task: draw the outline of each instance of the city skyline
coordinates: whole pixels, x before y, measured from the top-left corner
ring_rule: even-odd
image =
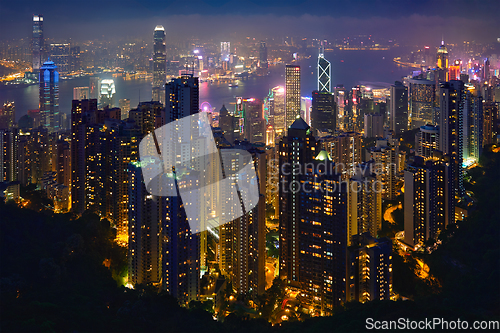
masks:
[[[10,5],[9,37],[0,36],[0,251],[2,262],[0,295],[5,305],[2,331],[194,331],[198,332],[357,331],[384,328],[409,330],[418,328],[459,329],[500,329],[498,245],[500,205],[500,42],[494,10],[499,3],[455,1],[327,3],[312,1],[241,2],[225,1],[164,4],[157,0],[73,4],[47,0],[41,9],[39,1]],[[99,9],[84,23],[80,18],[100,5]],[[98,19],[100,36],[92,27]]]

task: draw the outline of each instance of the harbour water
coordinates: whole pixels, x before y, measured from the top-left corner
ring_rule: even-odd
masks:
[[[342,51],[326,52],[325,57],[331,62],[332,70],[332,86],[343,84],[348,88],[360,84],[366,84],[370,82],[378,86],[391,84],[410,73],[411,69],[398,66],[392,59],[404,51],[396,48],[391,50],[381,51]],[[218,111],[224,103],[228,107],[230,103],[234,103],[235,97],[240,96],[246,98],[265,98],[270,88],[285,84],[284,65],[272,67],[270,75],[262,77],[253,77],[247,80],[240,81],[238,87],[229,87],[227,83],[213,84],[206,82],[200,83],[200,104],[207,102]],[[16,106],[16,116],[17,120],[29,110],[38,108],[38,85],[16,87],[0,87],[0,103],[7,101],[14,101]],[[151,99],[151,82],[146,80],[124,80],[120,78],[114,78],[116,88],[115,103],[117,107],[119,99],[127,98],[131,100],[131,108],[135,107],[139,101],[147,101]],[[317,88],[316,77],[316,57],[300,60],[301,72],[301,90],[302,96],[311,96],[311,92]],[[70,113],[74,87],[89,86],[89,77],[81,77],[60,82],[60,112]],[[110,74],[101,74],[101,78],[111,78]]]

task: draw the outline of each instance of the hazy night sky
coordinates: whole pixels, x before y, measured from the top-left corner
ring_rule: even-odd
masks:
[[[453,42],[468,40],[483,42],[494,42],[500,35],[500,0],[432,0],[410,1],[406,0],[342,1],[255,0],[231,1],[205,1],[109,0],[69,1],[65,0],[25,1],[0,0],[0,39],[29,37],[31,33],[30,21],[33,14],[43,14],[45,19],[44,29],[46,38],[62,39],[73,38],[78,40],[95,38],[103,35],[107,37],[148,37],[156,24],[165,25],[168,35],[179,38],[192,37],[223,39],[244,36],[259,37],[278,37],[288,35],[306,37],[337,38],[359,34],[371,34],[376,37],[397,39],[404,44],[406,39],[412,43],[439,43],[443,34],[446,41]]]

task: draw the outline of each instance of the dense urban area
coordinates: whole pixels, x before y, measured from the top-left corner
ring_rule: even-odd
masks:
[[[500,330],[500,193],[500,39],[485,43],[462,39],[425,45],[367,34],[331,39],[296,36],[230,38],[226,40],[180,39],[166,26],[152,24],[149,35],[144,38],[61,40],[43,32],[53,22],[38,13],[25,19],[33,35],[18,40],[0,36],[0,260],[1,330],[8,332],[133,332],[137,331],[202,332],[354,332],[369,329],[420,329],[419,322],[439,318],[438,329]],[[344,84],[339,73],[355,56],[383,64],[379,76],[364,81],[365,69],[351,70]]]

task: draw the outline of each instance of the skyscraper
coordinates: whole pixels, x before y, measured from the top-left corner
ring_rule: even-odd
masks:
[[[455,60],[453,64],[449,66],[449,80],[460,80],[460,71],[461,61],[459,60]]]
[[[258,143],[256,142],[264,143],[266,142],[265,138],[266,128],[265,124],[266,124],[263,113],[263,104],[262,100],[253,98],[251,99],[244,100],[244,105],[245,127],[244,131],[246,139],[252,143]]]
[[[302,165],[312,160],[317,151],[317,144],[315,139],[304,120],[300,119],[296,120],[289,129],[287,136],[284,137],[279,144],[280,186],[279,191],[280,201],[280,275],[287,278],[289,280],[298,281],[299,265],[299,246],[298,241],[299,233],[299,220],[298,209],[303,204],[299,200],[299,195],[298,191],[292,191],[286,186],[289,184],[299,184],[300,171],[291,167],[293,164]],[[290,169],[289,173],[286,169]]]
[[[77,87],[73,88],[73,100],[78,100],[89,99],[89,87]]]
[[[449,59],[449,55],[446,47],[444,43],[444,41],[442,41],[442,42],[438,49],[437,54],[437,67],[438,69],[447,70],[449,65],[448,63]]]
[[[128,257],[128,280],[131,285],[142,284],[158,284],[162,281],[161,250],[162,203],[163,201],[161,197],[153,196],[148,193],[144,184],[140,162],[131,162],[128,166],[128,214],[129,228],[128,232],[129,236]]]
[[[409,112],[411,116],[411,128],[414,129],[427,124],[432,124],[433,120],[433,114],[435,95],[435,82],[430,80],[420,79],[410,79],[409,82],[408,94],[409,104]]]
[[[449,55],[446,46],[444,45],[444,41],[442,41],[442,42],[438,49],[437,54],[437,60],[436,65],[437,69],[436,76],[436,83],[445,82],[449,80],[448,72],[449,60]]]
[[[107,106],[111,108],[113,108],[115,103],[115,95],[116,91],[114,81],[113,79],[103,79],[105,80],[101,80],[100,91],[100,103],[99,103],[102,107],[106,107]]]
[[[155,28],[153,36],[153,76],[152,101],[160,101],[163,105],[165,101],[164,88],[166,77],[166,45],[165,41],[166,35],[164,27],[158,24]]]
[[[441,157],[437,152],[432,159],[425,160],[419,156],[415,156],[414,162],[408,165],[404,173],[404,182],[405,186],[404,197],[404,240],[406,244],[413,246],[423,243],[429,239],[437,240],[438,235],[450,224],[455,222],[455,191],[453,185],[453,164],[447,156]]]
[[[331,87],[331,63],[325,59],[324,54],[324,42],[322,41],[318,57],[317,70],[318,79],[317,90],[320,92],[332,92]]]
[[[259,52],[259,67],[262,68],[268,68],[268,55],[266,43],[265,41],[261,41],[260,43]]]
[[[300,79],[300,66],[292,65],[286,65],[285,72],[285,78],[286,82],[285,89],[285,130],[287,130],[294,122],[300,115],[301,100],[300,97],[301,88]]]
[[[167,240],[162,243],[162,288],[179,299],[181,303],[186,304],[190,301],[199,298],[199,287],[200,267],[205,265],[205,255],[207,251],[207,231],[194,230],[190,228],[190,223],[195,223],[189,221],[185,210],[185,204],[180,196],[168,197],[162,197],[164,211],[162,219],[162,237]],[[166,84],[165,99],[165,108],[163,120],[163,124],[167,124],[199,112],[199,91],[198,78],[191,75],[184,75],[170,81]],[[191,166],[196,170],[202,170],[201,165],[210,163],[203,158],[192,159],[193,165],[186,165],[185,168],[188,175],[180,181],[175,181],[176,190],[179,194],[179,188],[189,187],[196,183],[202,186],[203,179],[199,180],[195,174],[189,174]],[[198,147],[198,140],[204,141],[200,137],[200,133],[194,128],[190,128],[190,133],[192,141],[192,147]],[[172,159],[164,164],[180,165],[180,156],[163,156]],[[191,152],[187,151],[182,158],[189,161]],[[205,216],[206,212],[200,212],[200,217]],[[187,204],[198,205],[194,201]],[[207,160],[214,156],[206,156]],[[202,225],[200,229],[206,226]]]
[[[453,186],[455,193],[459,198],[465,196],[465,190],[463,186],[463,156],[464,138],[463,134],[464,128],[464,108],[466,96],[463,81],[453,80],[440,85],[440,117],[439,128],[440,132],[439,141],[439,147],[443,154],[450,156],[452,168]]]
[[[425,126],[421,126],[419,132],[417,132],[415,142],[416,149],[415,150],[415,154],[424,158],[424,159],[431,158],[436,150],[440,150],[439,145],[439,126],[426,125]]]
[[[44,47],[43,24],[43,15],[33,15],[33,25],[32,48],[32,69],[34,72],[39,70],[42,65],[44,61]]]
[[[221,43],[221,62],[229,62],[230,60],[231,49],[229,41],[224,41],[222,42]]]
[[[374,172],[380,175],[380,180],[382,183],[382,199],[394,200],[396,196],[396,187],[398,179],[399,167],[399,142],[393,138],[391,134],[388,134],[385,139],[377,139],[375,147],[371,147],[368,151],[370,160],[374,160],[376,168],[375,168]]]
[[[223,274],[232,284],[234,290],[239,294],[250,294],[253,299],[264,292],[265,288],[265,213],[266,187],[266,151],[260,149],[256,146],[245,141],[236,141],[234,147],[229,145],[224,146],[218,145],[219,149],[240,149],[248,151],[251,155],[257,175],[259,194],[258,204],[250,210],[246,210],[244,205],[240,206],[244,215],[228,223],[219,226],[219,266]],[[226,171],[236,170],[246,163],[240,154],[234,154],[230,163],[226,163],[224,167]],[[226,193],[218,193],[222,196]]]
[[[381,175],[375,173],[375,161],[372,160],[356,166],[356,172],[350,180],[349,186],[352,191],[349,192],[349,218],[347,234],[347,242],[350,246],[353,236],[357,234],[368,233],[371,237],[376,237],[378,232],[382,226],[382,188]]]
[[[271,93],[270,100],[271,98],[270,108],[270,112],[273,119],[275,132],[277,137],[284,133],[286,130],[285,105],[285,90],[283,86],[278,86],[271,89]]]
[[[383,127],[383,118],[384,118],[382,114],[374,113],[366,113],[368,114],[364,114],[364,137],[367,138],[372,138],[376,137],[379,138],[383,137],[384,132]]]
[[[392,242],[386,238],[377,239],[365,233],[353,237],[352,245],[348,248],[347,253],[348,263],[347,267],[346,296],[346,301],[357,301],[363,303],[368,301],[381,300],[388,300],[392,292]]]
[[[337,172],[341,174],[343,180],[348,180],[355,172],[355,167],[363,160],[362,141],[362,134],[355,132],[344,132],[333,136],[328,136],[321,138],[322,149],[326,150],[334,163],[336,168]]]
[[[51,43],[49,47],[50,47],[50,59],[55,63],[58,68],[58,70],[61,74],[65,74],[71,71],[70,47],[70,43]]]
[[[390,129],[394,131],[398,134],[408,130],[408,89],[400,81],[396,81],[394,85],[391,85],[390,92]]]
[[[18,180],[18,149],[19,137],[18,130],[13,128],[8,130],[6,129],[0,129],[0,182],[10,182]]]
[[[198,78],[188,74],[171,80],[171,81],[166,84],[165,111],[165,124],[199,112],[199,87]]]
[[[479,157],[481,156],[483,143],[483,126],[484,124],[483,119],[484,115],[483,110],[483,98],[474,90],[467,89],[466,94],[463,118],[463,139],[464,143],[463,150],[463,160],[465,167],[479,161]]]
[[[15,105],[14,101],[10,101],[12,102],[4,102],[3,107],[4,108],[0,108],[0,129],[8,129],[12,128],[15,122]]]
[[[280,278],[286,279],[287,283],[300,289],[304,302],[312,315],[324,315],[330,313],[333,308],[341,304],[345,297],[345,260],[347,240],[346,229],[348,218],[348,184],[340,181],[340,175],[335,173],[333,164],[326,151],[316,152],[317,144],[306,123],[300,117],[291,126],[279,145],[279,151],[280,241]]]
[[[59,101],[59,72],[56,70],[57,66],[50,60],[42,64],[44,65],[40,68],[39,83],[39,98],[40,120],[40,125],[48,129],[50,133],[60,131]]]
[[[318,91],[316,90],[312,92],[311,126],[314,131],[318,131],[325,132],[332,134],[336,131],[336,123],[337,118],[336,105],[332,93],[325,91]]]

